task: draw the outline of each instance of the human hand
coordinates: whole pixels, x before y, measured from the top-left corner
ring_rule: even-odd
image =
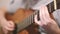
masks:
[[[4,33],[8,33],[8,31],[13,31],[14,29],[14,23],[15,22],[6,20],[5,15],[6,14],[1,11],[3,10],[0,10],[0,22],[1,26],[3,29]]]
[[[5,34],[9,33],[7,32],[9,31],[13,31],[14,29],[14,22],[12,21],[7,21],[5,18],[5,14],[7,11],[7,10],[6,6],[2,6],[4,7],[0,7],[0,23],[3,30]]]
[[[53,34],[58,34],[58,32],[60,34],[59,31],[60,33],[60,30],[57,23],[52,19],[51,18],[48,12],[48,10],[46,6],[42,6],[41,5],[39,14],[40,20],[40,21],[37,20],[37,16],[36,14],[34,19],[37,24],[45,29],[48,33]]]
[[[3,21],[5,22],[1,22],[1,26],[4,33],[5,34],[6,34],[10,31],[13,31],[14,29],[14,23],[11,21]]]

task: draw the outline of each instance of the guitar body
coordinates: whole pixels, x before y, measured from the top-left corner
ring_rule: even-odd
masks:
[[[11,20],[15,22],[19,22],[23,20],[32,14],[34,12],[31,10],[27,10],[23,9],[19,9],[12,15],[11,16],[8,12],[6,15],[7,20]]]
[[[19,9],[16,11],[17,12],[12,15],[6,14],[6,19],[8,20],[12,20],[13,22],[18,24],[18,23],[22,21],[33,13],[35,11],[28,9],[30,10],[23,9]],[[28,27],[27,27],[19,32],[17,33],[20,34],[38,34],[37,25],[33,24],[32,24]]]

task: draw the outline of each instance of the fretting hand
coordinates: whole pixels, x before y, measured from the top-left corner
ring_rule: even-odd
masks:
[[[40,20],[39,22],[37,19],[37,15],[35,15],[35,19],[34,17],[35,23],[36,23],[40,26],[44,28],[46,30],[44,31],[48,31],[46,32],[52,34],[60,34],[59,31],[60,33],[60,30],[57,23],[52,19],[51,18],[48,12],[48,10],[46,6],[42,6],[41,5],[39,14]]]

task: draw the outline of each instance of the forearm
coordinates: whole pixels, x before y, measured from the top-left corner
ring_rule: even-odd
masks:
[[[56,34],[60,34],[60,29],[56,31]]]
[[[48,31],[47,34],[60,34],[60,29],[52,31]]]
[[[1,23],[5,23],[6,22],[5,15],[4,11],[2,10],[0,10],[0,21]]]

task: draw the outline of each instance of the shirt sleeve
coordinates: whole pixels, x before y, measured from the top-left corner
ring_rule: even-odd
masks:
[[[14,3],[11,4],[12,0],[8,6],[8,11],[11,12],[16,12],[17,9],[21,8],[25,8],[25,3],[24,5],[23,0],[14,0]]]
[[[10,13],[13,12],[11,13],[16,12],[17,9],[21,8],[25,8],[25,4],[23,0],[0,0],[0,7],[5,6],[6,6],[6,7],[9,13],[10,11]]]
[[[33,6],[32,5],[32,9],[39,9],[39,7],[43,5],[47,5],[52,2],[54,1],[52,0],[39,0],[38,3]]]
[[[60,9],[59,9],[55,11],[54,10],[53,15],[55,20],[60,27]]]

